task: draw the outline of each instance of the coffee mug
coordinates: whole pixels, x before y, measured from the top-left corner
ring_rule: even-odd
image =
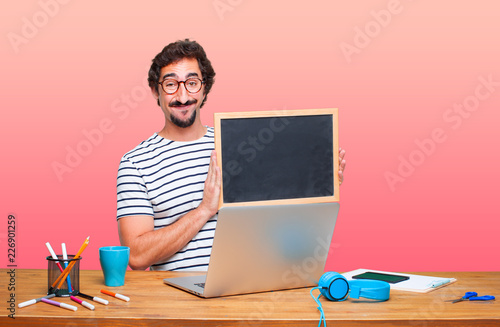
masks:
[[[115,287],[124,285],[125,279],[125,275],[129,261],[130,249],[129,247],[121,246],[108,246],[99,248],[99,258],[104,277],[104,282],[106,286]]]

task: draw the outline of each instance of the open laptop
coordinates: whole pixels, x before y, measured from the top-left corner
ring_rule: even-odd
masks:
[[[220,208],[207,275],[191,276],[164,279],[164,283],[206,298],[286,289],[316,286],[323,273],[339,209],[339,203],[313,203],[303,204],[224,207]]]

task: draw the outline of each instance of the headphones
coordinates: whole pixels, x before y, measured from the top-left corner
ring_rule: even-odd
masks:
[[[390,286],[387,282],[375,280],[352,280],[348,281],[344,276],[336,272],[326,272],[321,277],[318,283],[318,287],[315,287],[310,290],[310,294],[318,305],[317,307],[321,314],[318,326],[320,326],[322,321],[326,327],[326,320],[322,306],[318,298],[322,295],[331,301],[344,301],[349,297],[357,299],[361,297],[382,301],[385,301],[389,299],[390,291]],[[312,291],[319,288],[321,294],[314,298]]]
[[[334,272],[326,272],[321,277],[318,283],[318,287],[322,295],[331,301],[344,301],[349,297],[357,299],[361,297],[375,300],[384,301],[388,300],[390,295],[390,286],[387,282],[375,280],[352,280],[348,281],[345,277],[338,273]]]

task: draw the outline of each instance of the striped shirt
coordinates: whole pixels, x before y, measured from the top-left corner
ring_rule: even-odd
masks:
[[[210,160],[211,152],[214,148],[214,133],[213,128],[207,126],[207,132],[203,137],[195,141],[185,142],[172,141],[155,134],[124,155],[120,163],[117,180],[117,219],[135,215],[145,215],[154,217],[154,230],[160,229],[173,223],[188,212],[198,207],[203,197],[204,183],[206,179]],[[211,218],[191,241],[182,249],[164,262],[158,262],[150,266],[150,270],[207,271],[217,219],[217,215]]]

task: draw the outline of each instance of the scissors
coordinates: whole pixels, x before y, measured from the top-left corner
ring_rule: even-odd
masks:
[[[478,296],[480,297],[476,296],[479,294],[476,292],[466,292],[464,296],[462,298],[454,300],[448,300],[447,302],[457,303],[465,300],[474,301],[486,301],[493,300],[496,298],[495,297],[490,295]]]

